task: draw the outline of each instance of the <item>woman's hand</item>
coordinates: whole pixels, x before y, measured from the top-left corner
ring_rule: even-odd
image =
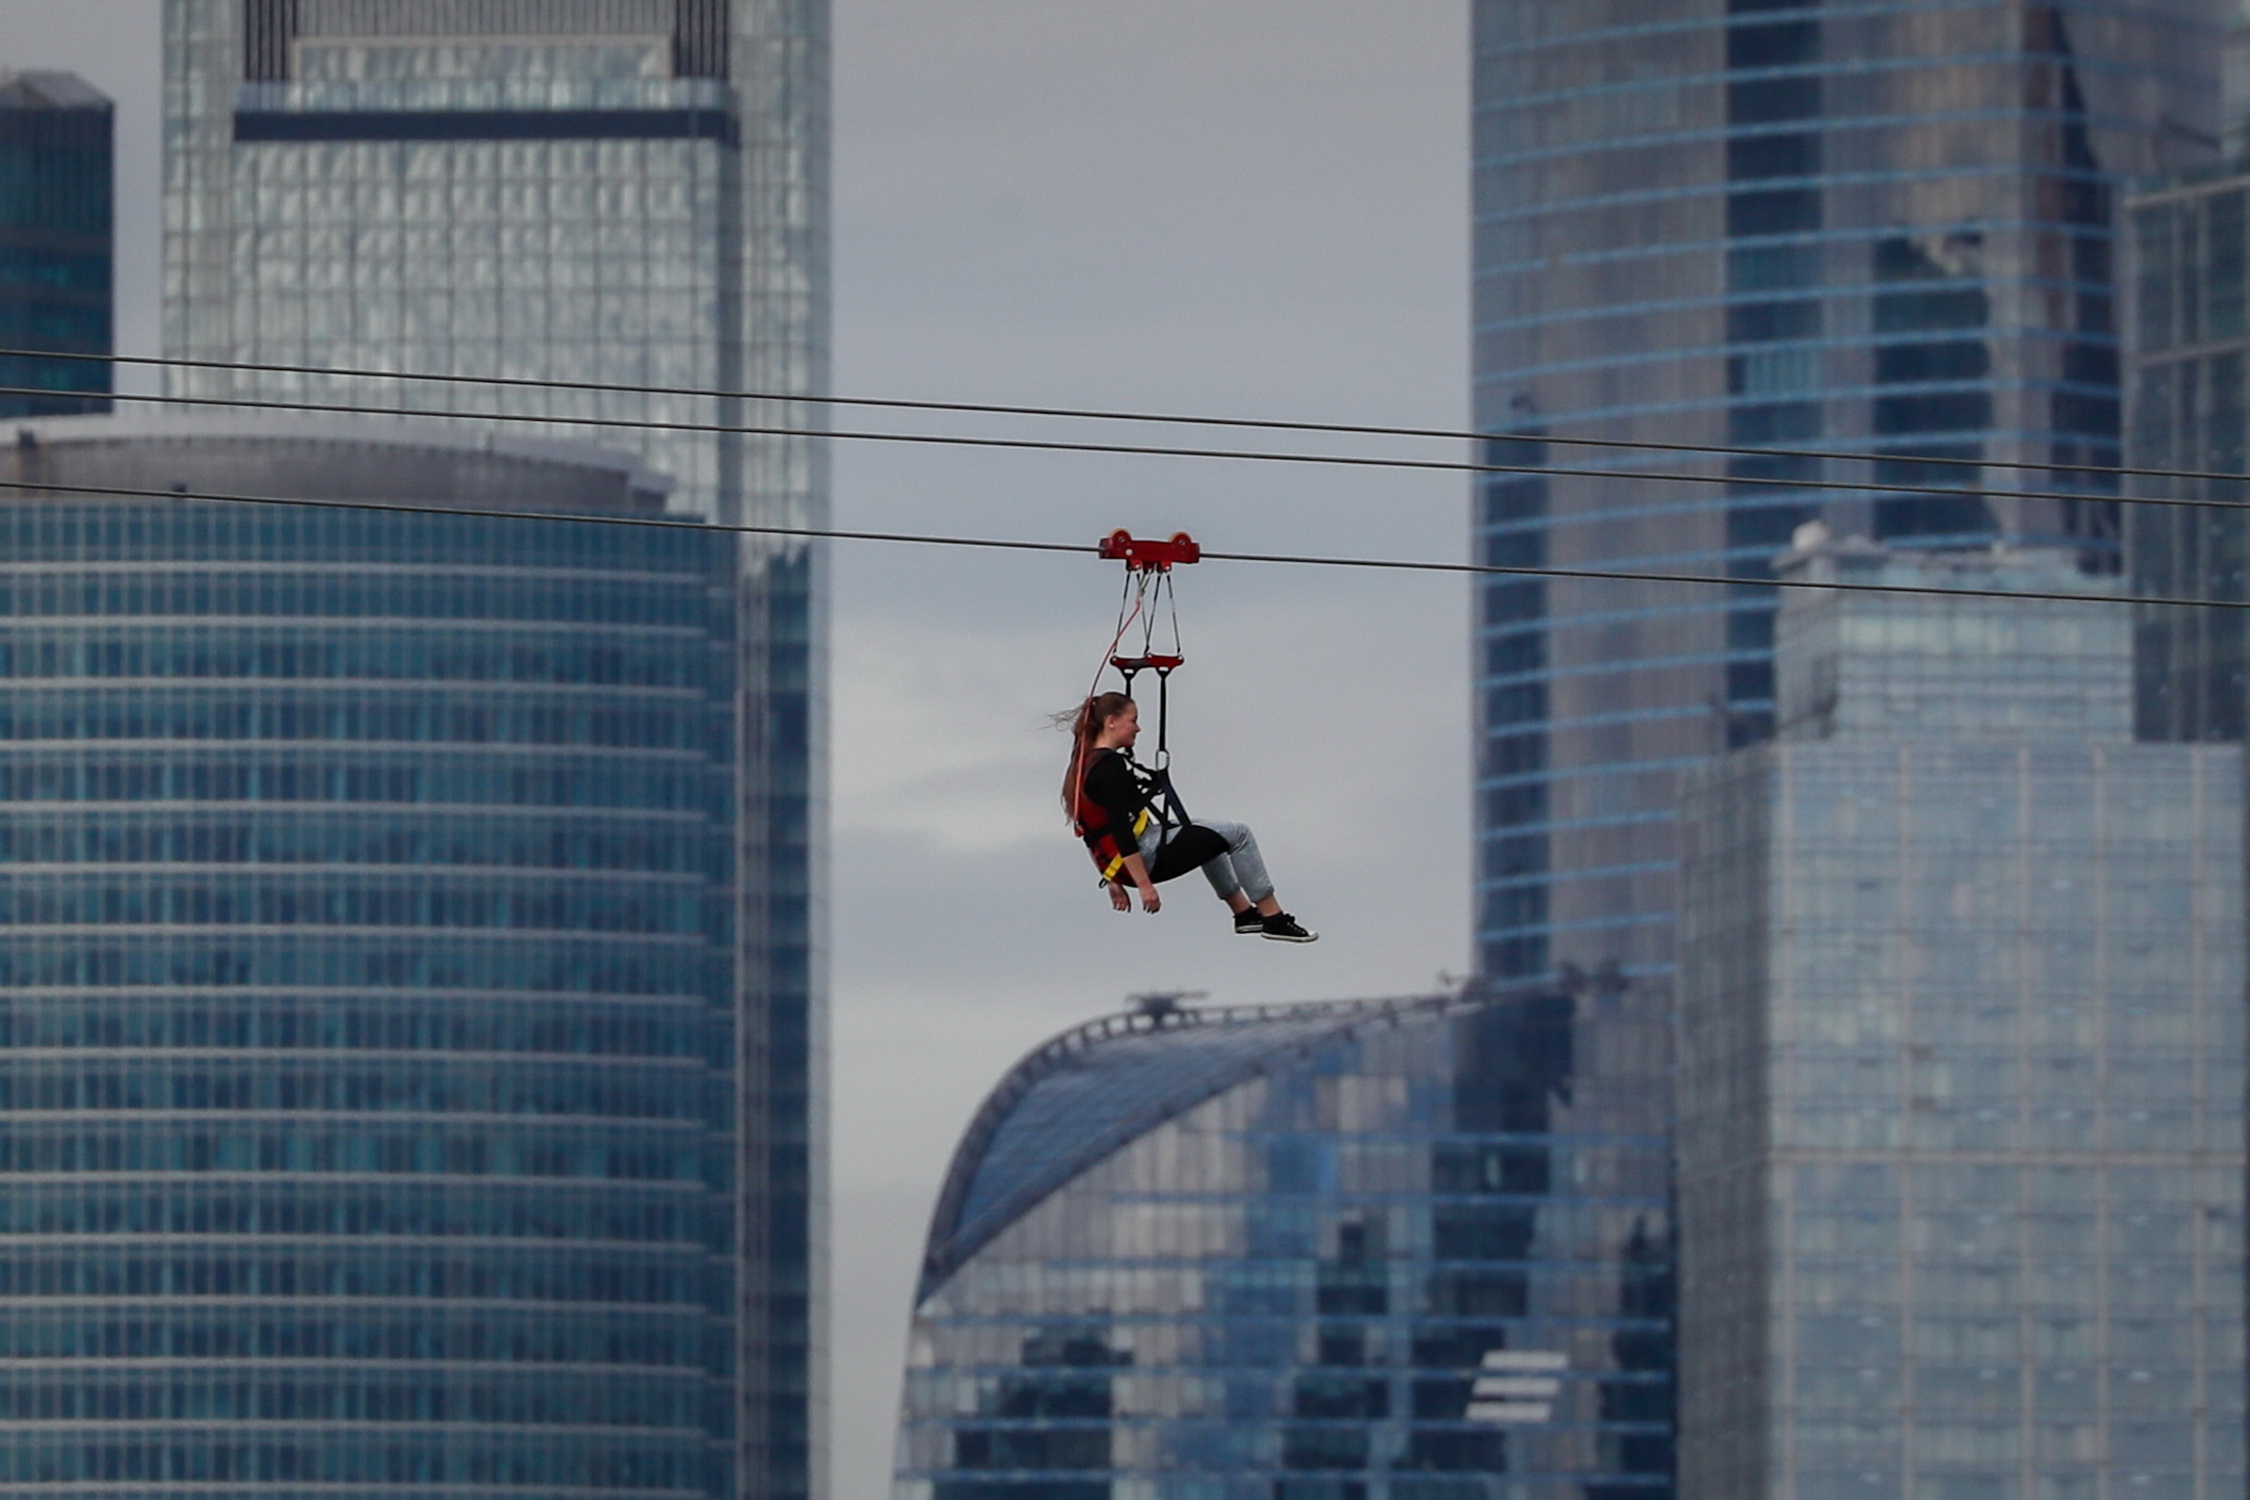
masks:
[[[1146,913],[1154,914],[1160,910],[1161,898],[1157,889],[1153,884],[1146,884],[1139,887],[1142,910]]]
[[[1114,910],[1121,912],[1129,912],[1131,908],[1130,898],[1125,887],[1115,882],[1108,882],[1106,888]]]

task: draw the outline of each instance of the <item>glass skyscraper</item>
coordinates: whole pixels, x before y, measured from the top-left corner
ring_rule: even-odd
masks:
[[[1681,1492],[1685,1500],[1894,1500],[1904,1496],[2231,1498],[2245,1490],[2243,764],[2239,746],[2134,743],[2129,611],[2095,602],[1793,593],[1780,609],[1781,735],[1697,772],[1685,797],[1681,991]],[[1810,536],[1789,565],[1806,581],[2102,595],[2068,551],[1913,555]]]
[[[1712,0],[1664,11],[1579,0],[1488,0],[1476,9],[1476,416],[1501,463],[1703,473],[1706,483],[1532,475],[1493,479],[1482,494],[1478,550],[1489,561],[1768,577],[1769,559],[1817,509],[1844,531],[1947,545],[1999,535],[2079,546],[2094,566],[2115,566],[2116,510],[2090,481],[2086,501],[1989,503],[1951,497],[1790,491],[1789,480],[2018,486],[2007,460],[2117,462],[2119,382],[2112,218],[2121,181],[2199,160],[2215,143],[2217,30],[2191,0],[2125,4],[1898,3],[1847,8],[1793,0]],[[1771,590],[1495,579],[1481,586],[1481,970],[1506,979],[1613,961],[1655,982],[1670,973],[1676,776],[1701,757],[1771,733]],[[1829,448],[1883,455],[1878,463],[1619,452],[1542,444],[1544,435],[1743,447]],[[1992,469],[1933,468],[1930,457],[1987,461]]]
[[[914,1314],[896,1467],[898,1500],[1655,1500],[1671,1493],[1671,1307],[1662,1150],[1614,1140],[1615,1124],[1577,1090],[1596,1000],[1557,993],[1499,998],[1472,993],[1431,999],[1206,1010],[1149,1007],[1075,1028],[1027,1056],[990,1094],[959,1146],[933,1219]],[[1593,1265],[1621,1245],[1621,1273]]]
[[[27,424],[0,460],[0,1281],[0,1485],[10,1496],[230,1500],[764,1495],[738,1450],[738,1251],[754,1193],[738,1162],[762,1104],[736,1034],[738,555],[728,532],[174,500],[200,491],[618,517],[662,515],[663,489],[630,455],[373,424],[90,417]]]
[[[0,348],[95,355],[113,352],[113,113],[110,101],[73,74],[0,71]],[[105,410],[111,382],[106,362],[0,355],[0,417]]]
[[[2250,247],[2250,180],[2238,168],[2174,181],[2131,205],[2138,296],[2130,457],[2133,466],[2237,474],[2250,472],[2250,405],[2245,402],[2245,368],[2250,356],[2250,319],[2246,319],[2246,255]],[[2162,741],[2242,741],[2245,736],[2246,633],[2241,609],[2145,606],[2138,611],[2136,727],[2143,738]],[[2128,516],[2128,558],[2136,594],[2194,600],[2243,601],[2250,546],[2239,507],[2250,500],[2250,485],[2222,480],[2139,479],[2134,482],[2147,494],[2219,502],[2212,507],[2138,506]]]
[[[566,418],[517,431],[629,445],[674,481],[675,512],[747,525],[819,526],[825,513],[825,476],[818,442],[739,429],[818,427],[818,413],[790,401],[674,392],[819,393],[826,385],[826,0],[165,0],[165,352],[208,361],[675,388],[606,393],[218,369],[172,371],[174,392]],[[741,1047],[760,1117],[740,1166],[755,1205],[742,1226],[745,1471],[755,1492],[785,1500],[821,1490],[825,1056],[818,830],[825,822],[825,588],[820,553],[802,542],[764,537],[744,546],[737,932]]]
[[[2216,148],[2217,28],[2200,0],[2107,4],[1924,0],[1853,6],[1812,0],[1703,0],[1659,7],[1613,0],[1479,0],[1474,9],[1474,414],[1492,462],[1530,471],[1489,477],[1476,494],[1472,554],[1491,565],[1685,573],[1743,580],[1720,586],[1492,576],[1479,582],[1475,636],[1477,969],[1493,985],[1606,983],[1599,1049],[1583,1055],[1579,1087],[1607,1094],[1621,1138],[1654,1142],[1660,1168],[1672,1123],[1672,1033],[1680,778],[1703,760],[1773,733],[1773,557],[1812,516],[1901,545],[1955,546],[2001,536],[2066,544],[2093,570],[2117,567],[2117,511],[2105,482],[2045,475],[2020,486],[2009,460],[2114,463],[2120,436],[2114,216],[2124,180],[2206,158]],[[1912,489],[1978,483],[2070,492],[2062,501],[1989,503]],[[1557,439],[1646,441],[1739,450],[1730,454],[1583,448]],[[1786,456],[1789,448],[1869,453],[1869,463]],[[1909,490],[1815,491],[1800,485],[1830,481]]]

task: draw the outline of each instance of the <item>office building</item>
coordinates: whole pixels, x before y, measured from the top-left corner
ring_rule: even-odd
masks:
[[[1916,555],[1808,531],[1784,567],[1803,581],[2086,595],[2083,601],[1793,591],[1780,609],[1780,737],[1713,763],[1693,776],[1684,805],[1679,1166],[1682,1497],[1686,1500],[1876,1496],[2213,1497],[2244,1492],[2244,1150],[2243,767],[2239,746],[2135,743],[2132,732],[2130,613],[2064,549]]]
[[[226,363],[468,377],[468,383],[229,369],[174,370],[174,392],[563,419],[562,426],[496,421],[500,429],[626,445],[674,481],[672,510],[735,525],[816,527],[825,513],[824,459],[811,438],[748,434],[743,428],[812,429],[818,413],[792,401],[692,393],[820,394],[826,381],[826,0],[165,0],[165,347],[168,355]],[[820,1492],[822,1435],[824,1017],[818,831],[824,824],[825,592],[821,555],[802,541],[764,536],[745,546],[739,832],[740,1043],[765,1114],[740,1166],[758,1204],[744,1222],[744,1460],[752,1492],[785,1500]],[[508,380],[591,383],[621,390],[482,383]]]
[[[630,454],[360,422],[83,417],[25,424],[0,457],[0,1048],[0,1488],[12,1496],[165,1497],[743,1496],[732,1338],[740,1319],[737,1247],[753,1192],[736,1161],[760,1104],[734,1029],[737,539],[727,532],[538,520],[539,514],[656,518],[663,488]],[[227,493],[493,510],[488,517],[174,499]]]
[[[899,1500],[1656,1500],[1671,1493],[1670,1294],[1660,1150],[1616,1148],[1576,1087],[1603,1001],[1560,994],[1491,998],[1473,994],[1412,1000],[1185,1011],[1158,1002],[1068,1031],[1026,1057],[990,1094],[960,1143],[935,1212],[914,1311],[897,1461]]]
[[[0,349],[96,355],[113,352],[113,113],[110,101],[79,78],[64,72],[0,72]],[[100,360],[44,359],[22,354],[0,354],[0,417],[106,410],[110,367]]]
[[[1996,537],[2080,547],[2093,567],[2115,567],[2116,513],[2093,478],[2084,500],[1992,502],[1939,494],[1793,491],[1802,480],[2073,489],[2068,474],[2017,487],[2009,461],[2115,463],[2120,442],[2113,218],[2122,181],[2206,158],[2216,143],[2216,18],[2187,0],[2113,6],[1911,3],[1850,10],[1793,0],[1715,0],[1684,12],[1567,0],[1485,0],[1476,10],[1475,415],[1498,464],[1703,474],[1704,483],[1529,474],[1493,477],[1480,497],[1478,551],[1491,562],[1762,577],[1794,527],[1820,511],[1843,531],[1946,546]],[[1492,578],[1480,585],[1480,969],[1502,980],[1615,961],[1659,991],[1672,963],[1677,776],[1698,758],[1771,733],[1771,590]],[[1738,449],[1830,449],[1883,455],[1874,463],[1554,446],[1552,438],[1653,441]]]
[[[1491,575],[1479,581],[1474,628],[1477,968],[1486,983],[1531,984],[1612,975],[1614,1047],[1581,1076],[1635,1113],[1628,1134],[1661,1141],[1670,1130],[1680,777],[1703,760],[1773,731],[1771,557],[1815,514],[1892,543],[1955,546],[1997,537],[2071,545],[2089,568],[2116,568],[2116,517],[2107,480],[2053,474],[2019,487],[2010,460],[2113,463],[2120,438],[2113,216],[2126,179],[2185,166],[2215,150],[2218,28],[2199,0],[2109,6],[1913,0],[1871,8],[1782,0],[1709,0],[1671,8],[1587,0],[1480,0],[1474,8],[1473,415],[1494,465],[1475,495],[1471,554],[1486,564],[1735,578],[1730,586]],[[1980,485],[2058,490],[2061,501],[1991,502],[1919,489]],[[1665,451],[1579,446],[1600,439],[1686,446]],[[1877,455],[1859,463],[1798,456],[1826,450]]]
[[[2150,191],[2131,204],[2136,297],[2130,460],[2134,467],[2237,474],[2249,471],[2250,410],[2244,396],[2245,359],[2250,356],[2250,326],[2245,317],[2245,253],[2250,241],[2250,177],[2235,169],[2184,176]],[[2245,727],[2245,635],[2241,609],[2144,606],[2138,610],[2136,727],[2142,738],[2164,741],[2242,741]],[[2239,602],[2245,598],[2246,544],[2240,509],[2250,489],[2229,481],[2142,477],[2133,482],[2145,496],[2217,502],[2210,508],[2147,504],[2130,508],[2127,530],[2132,591],[2145,597]]]

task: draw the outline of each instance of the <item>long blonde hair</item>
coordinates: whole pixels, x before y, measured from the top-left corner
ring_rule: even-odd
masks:
[[[1108,722],[1136,704],[1125,692],[1109,691],[1088,698],[1074,710],[1066,710],[1053,716],[1057,727],[1068,725],[1072,732],[1073,748],[1061,789],[1061,803],[1066,816],[1075,820],[1081,783],[1092,756],[1094,742]]]

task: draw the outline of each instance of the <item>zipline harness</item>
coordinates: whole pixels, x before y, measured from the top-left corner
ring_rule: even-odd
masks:
[[[1160,813],[1159,848],[1191,820],[1171,780],[1168,740],[1168,690],[1170,674],[1184,663],[1172,574],[1172,567],[1200,561],[1200,546],[1183,531],[1164,541],[1135,538],[1121,528],[1100,542],[1099,554],[1104,560],[1122,561],[1127,568],[1116,628],[1102,667],[1096,668],[1094,690],[1105,667],[1120,673],[1126,698],[1133,698],[1136,676],[1147,670],[1157,678],[1156,746],[1152,764],[1145,765],[1126,752],[1127,763]],[[1114,878],[1126,855],[1137,851],[1135,838],[1140,830],[1088,830],[1085,795],[1081,784],[1074,830],[1087,841],[1105,881]],[[1169,652],[1158,652],[1159,607],[1169,624]],[[1136,623],[1140,626],[1138,655],[1119,652]],[[1082,784],[1086,768],[1081,764],[1077,773]],[[1112,847],[1095,848],[1096,841]]]

